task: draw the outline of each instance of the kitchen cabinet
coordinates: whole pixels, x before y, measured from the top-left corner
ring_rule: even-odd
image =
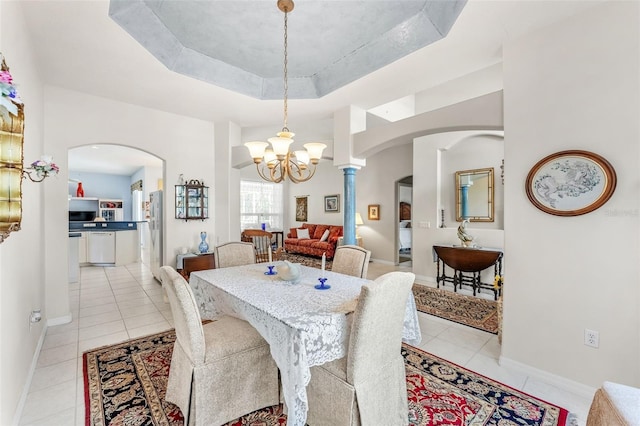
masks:
[[[191,180],[183,185],[175,185],[175,218],[185,220],[203,220],[208,218],[208,187],[197,180]]]
[[[78,262],[81,264],[86,263],[88,262],[87,253],[87,239],[86,232],[81,232],[80,235],[78,243]]]
[[[115,260],[116,266],[130,264],[140,260],[140,253],[141,249],[137,230],[133,230],[129,231],[117,231],[115,237],[115,245],[116,243],[115,252],[116,255]]]
[[[115,231],[93,231],[88,233],[87,237],[88,241],[88,247],[87,251],[88,258],[88,262],[94,264],[115,264]]]

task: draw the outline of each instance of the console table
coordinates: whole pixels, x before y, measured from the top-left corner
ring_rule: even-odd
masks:
[[[496,249],[472,248],[468,248],[457,246],[433,246],[435,261],[437,261],[437,287],[439,288],[441,281],[443,285],[447,282],[453,283],[455,292],[464,285],[472,287],[474,296],[482,289],[492,290],[496,301],[501,292],[501,287],[495,288],[493,283],[482,283],[480,275],[482,271],[493,266],[494,268],[494,275],[502,275],[502,262],[503,252]],[[447,276],[445,264],[454,270],[453,276]],[[442,274],[440,274],[440,268],[442,262]]]

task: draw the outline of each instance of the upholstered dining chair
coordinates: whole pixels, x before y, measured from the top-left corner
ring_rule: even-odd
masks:
[[[336,248],[331,270],[336,272],[366,279],[371,252],[361,247],[354,245],[343,245]]]
[[[228,242],[214,248],[214,255],[217,268],[222,268],[252,264],[256,263],[256,255],[253,243],[247,242]]]
[[[242,231],[241,237],[241,241],[254,243],[256,255],[256,263],[264,263],[269,262],[269,252],[271,251],[272,256],[271,257],[272,261],[280,260],[282,248],[279,248],[273,251],[272,244],[273,233],[259,229],[247,229]]]
[[[311,368],[311,379],[307,388],[308,412],[307,423],[311,426],[348,425],[408,425],[408,407],[404,361],[401,352],[402,333],[407,299],[415,278],[412,272],[391,272],[362,287],[353,318],[346,357]]]
[[[261,408],[279,404],[279,390],[278,369],[270,354],[269,345],[248,322],[229,316],[223,316],[216,320],[203,325],[193,293],[188,283],[171,266],[163,266],[161,270],[161,278],[167,290],[174,320],[176,336],[170,367],[165,399],[177,405],[183,413],[185,425],[211,426],[220,425]]]

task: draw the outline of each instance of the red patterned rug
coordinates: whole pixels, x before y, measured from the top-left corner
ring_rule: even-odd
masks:
[[[568,414],[566,410],[523,393],[408,345],[403,345],[402,354],[405,358],[410,425],[521,426],[525,425],[562,426],[567,424]],[[183,419],[180,410],[174,405],[164,401],[165,392],[175,335],[173,330],[85,352],[83,356],[85,388],[86,426],[183,426]],[[252,412],[224,426],[280,426],[286,424],[286,417],[280,405]]]

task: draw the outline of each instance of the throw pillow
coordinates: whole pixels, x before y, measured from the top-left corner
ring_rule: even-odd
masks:
[[[310,237],[311,239],[314,234],[316,226],[316,224],[314,224],[304,223],[301,228],[304,228],[309,230],[309,239]]]
[[[330,234],[329,229],[326,229],[323,234],[321,238],[320,237],[320,242],[323,242],[327,240]]]
[[[309,239],[309,230],[307,229],[297,229],[297,238],[300,239]]]
[[[312,235],[310,231],[310,237],[313,239],[321,239],[323,234],[325,230],[329,229],[329,226],[327,225],[317,225]]]
[[[288,233],[292,236],[289,238],[298,238],[297,235],[297,228],[290,228],[290,232]]]

